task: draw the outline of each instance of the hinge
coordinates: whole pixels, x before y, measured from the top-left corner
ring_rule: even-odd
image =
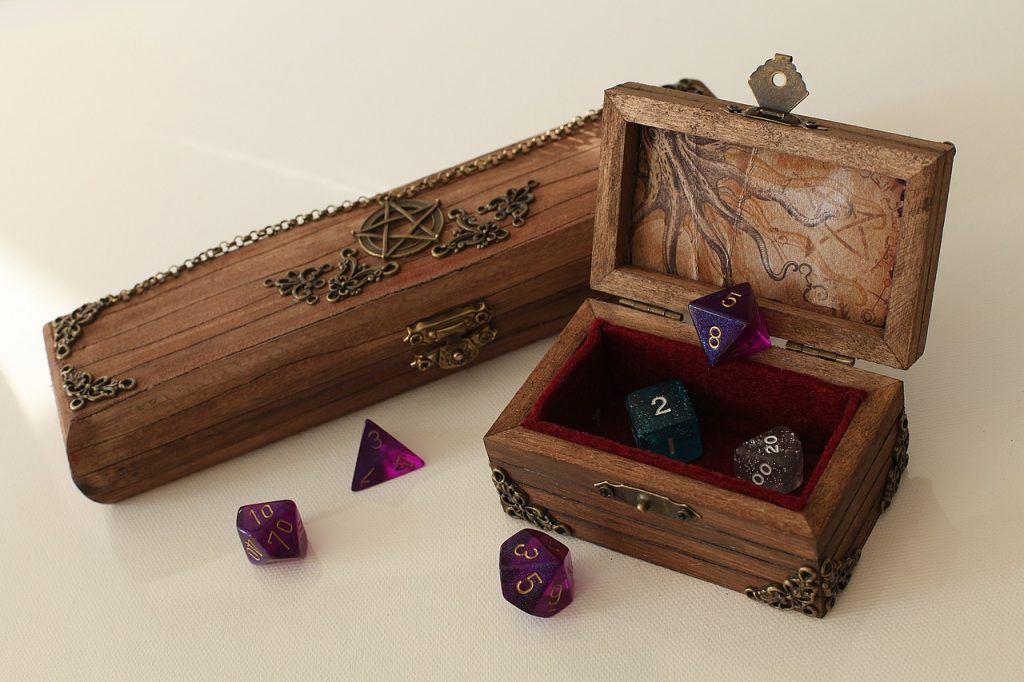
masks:
[[[656,306],[624,298],[619,298],[618,302],[629,307],[645,312],[654,314],[674,320],[682,320],[684,316],[680,313]]]
[[[787,341],[785,347],[787,350],[794,351],[822,359],[840,363],[852,367],[855,363],[855,358],[830,351],[820,349],[804,344],[791,341]]]

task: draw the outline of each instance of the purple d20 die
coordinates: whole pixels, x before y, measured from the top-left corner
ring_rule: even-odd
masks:
[[[252,564],[264,564],[286,559],[298,558],[306,555],[307,543],[306,534],[296,504],[289,499],[270,502],[241,506],[237,513],[236,528],[247,557]]]
[[[424,466],[424,461],[396,439],[373,422],[367,419],[365,423],[352,482],[352,491],[358,491],[382,483],[420,468]]]
[[[523,529],[506,540],[501,546],[499,554],[499,566],[503,596],[507,601],[523,611],[539,617],[549,617],[559,612],[571,603],[573,596],[573,583],[571,558],[567,547],[549,535],[535,529]]]
[[[742,283],[695,300],[688,305],[691,318],[707,357],[709,366],[714,366],[726,358],[748,356],[770,347],[771,343],[767,327],[749,283]]]
[[[734,474],[757,485],[788,494],[799,487],[803,481],[803,454],[801,442],[792,430],[784,426],[779,426],[741,444],[734,452]]]

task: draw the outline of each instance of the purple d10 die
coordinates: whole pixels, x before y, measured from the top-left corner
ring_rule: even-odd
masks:
[[[749,283],[742,283],[695,300],[688,305],[691,318],[707,357],[709,366],[713,366],[727,358],[748,356],[770,347],[771,343],[767,327]]]
[[[260,564],[301,557],[306,554],[307,542],[305,531],[296,504],[289,499],[243,506],[238,509],[236,527],[247,557],[251,563]]]
[[[571,558],[567,547],[549,535],[535,529],[523,529],[501,544],[499,556],[499,564],[502,592],[505,599],[518,608],[535,616],[549,617],[559,612],[571,603],[573,596],[573,584]]]

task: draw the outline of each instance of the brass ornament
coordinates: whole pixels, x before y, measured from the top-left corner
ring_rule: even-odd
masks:
[[[529,206],[535,199],[531,191],[539,185],[537,181],[529,180],[525,187],[508,189],[504,196],[498,197],[478,208],[478,213],[483,214],[494,213],[494,219],[500,221],[511,216],[511,222],[514,227],[519,227],[524,224],[529,212]]]
[[[416,353],[410,365],[419,371],[426,371],[436,366],[446,370],[458,369],[466,366],[473,362],[478,356],[481,348],[494,341],[497,334],[491,327],[486,326],[459,339],[456,343],[447,343],[422,353]]]
[[[901,414],[897,427],[898,431],[892,454],[890,468],[888,472],[881,502],[881,511],[885,511],[889,508],[898,489],[903,475],[909,463],[909,423],[905,409]]]
[[[396,273],[399,269],[398,263],[391,261],[377,267],[357,263],[358,253],[354,248],[349,247],[342,250],[337,274],[328,280],[322,276],[334,268],[331,264],[308,267],[300,271],[290,271],[283,277],[264,280],[264,286],[277,288],[280,295],[291,296],[294,302],[304,302],[311,305],[318,303],[321,296],[315,292],[326,287],[328,291],[325,299],[332,303],[357,295],[368,285]]]
[[[111,303],[108,297],[101,300],[84,304],[67,315],[56,318],[53,322],[54,337],[53,344],[56,359],[61,360],[70,355],[73,344],[81,335],[83,326],[92,322],[101,311]]]
[[[341,258],[338,273],[328,281],[329,292],[326,299],[333,303],[361,293],[364,287],[371,283],[378,282],[385,277],[395,274],[399,269],[399,264],[393,261],[385,263],[383,266],[377,267],[357,263],[357,251],[352,248],[345,248],[340,252]]]
[[[805,566],[800,568],[794,575],[780,583],[773,583],[760,587],[747,587],[744,592],[750,599],[780,610],[794,610],[813,617],[822,617],[834,606],[836,598],[847,586],[861,555],[860,549],[855,549],[844,559],[839,562],[827,557],[817,569]]]
[[[367,254],[386,260],[414,255],[438,241],[445,223],[440,206],[440,199],[429,202],[415,199],[386,196],[380,200],[380,208],[365,220],[360,230],[353,232],[360,245]]]
[[[514,227],[521,227],[525,222],[529,213],[529,206],[535,199],[532,190],[539,184],[535,181],[530,179],[524,187],[507,189],[504,195],[495,198],[478,208],[476,214],[483,217],[493,213],[493,218],[481,223],[477,217],[461,208],[452,209],[448,214],[449,218],[456,221],[456,228],[448,242],[435,246],[431,252],[434,257],[441,258],[457,253],[469,247],[482,249],[509,237],[509,231],[502,223],[507,220]]]
[[[503,241],[509,237],[509,231],[493,221],[488,221],[481,223],[471,214],[467,214],[463,209],[457,208],[449,211],[449,217],[456,221],[456,228],[449,242],[435,246],[430,253],[435,257],[440,258],[457,253],[466,248],[473,247],[481,249],[499,241]]]
[[[137,382],[131,378],[118,379],[105,376],[94,378],[92,374],[80,371],[69,365],[64,365],[61,369],[62,385],[65,395],[71,398],[69,406],[72,411],[76,411],[85,406],[87,402],[94,402],[113,398],[122,391],[134,389]]]
[[[491,479],[499,494],[503,510],[511,517],[521,519],[546,531],[564,535],[571,535],[571,530],[551,517],[546,511],[541,508],[530,505],[528,496],[518,488],[501,468],[492,468]]]
[[[410,365],[419,371],[426,371],[436,366],[446,370],[456,369],[466,366],[476,359],[481,349],[496,339],[498,332],[489,325],[493,315],[485,300],[467,305],[456,307],[408,326],[403,341],[413,346],[416,352]]]
[[[313,292],[326,286],[326,281],[321,275],[331,270],[333,266],[329,264],[318,266],[312,266],[299,271],[290,271],[283,277],[276,279],[268,279],[263,283],[267,287],[276,287],[282,296],[291,296],[295,302],[304,302],[311,305],[319,302],[319,295]]]

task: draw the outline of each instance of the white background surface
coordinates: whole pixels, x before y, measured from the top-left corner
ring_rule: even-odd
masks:
[[[1024,472],[1024,370],[1020,369],[1023,143],[1019,3],[645,3],[344,3],[107,1],[61,2],[0,1],[0,416],[1,424],[0,678],[403,678],[539,680],[728,677],[747,679],[1021,679],[1024,536],[1020,501]],[[45,364],[41,324],[224,239],[307,209],[387,188],[545,129],[600,103],[603,88],[631,79],[658,84],[694,75],[724,98],[748,101],[747,74],[776,51],[792,53],[813,94],[800,110],[811,115],[958,144],[927,355],[905,374],[912,429],[911,465],[895,503],[872,534],[850,587],[824,622],[772,611],[724,589],[571,539],[578,585],[575,604],[550,621],[531,618],[503,603],[498,587],[497,548],[520,524],[503,516],[491,484],[480,438],[550,343],[546,341],[112,507],[90,503],[70,484]],[[265,567],[247,564],[232,525],[241,503],[292,497],[300,506],[313,548],[304,562]],[[427,460],[424,470],[356,495],[348,490],[362,419],[370,415]]]

